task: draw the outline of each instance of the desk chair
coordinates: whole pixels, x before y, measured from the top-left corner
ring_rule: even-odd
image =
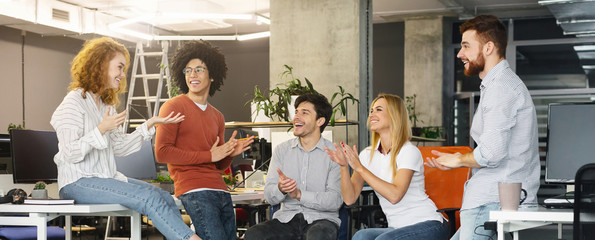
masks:
[[[470,173],[470,168],[459,168],[445,171],[438,169],[424,166],[425,186],[426,192],[431,200],[436,204],[439,212],[446,216],[449,221],[449,238],[453,235],[460,226],[458,209],[459,210],[462,204],[464,185],[468,178]],[[473,149],[467,146],[442,146],[438,147],[418,147],[421,152],[424,162],[427,157],[437,157],[430,152],[433,150],[448,153],[459,153],[464,154],[473,150]]]
[[[595,163],[591,163],[583,166],[577,171],[575,178],[574,203],[573,237],[574,240],[583,240],[592,239],[595,234],[595,222],[584,220],[585,217],[592,219],[594,217],[586,217],[595,215]]]
[[[6,226],[2,226],[0,229],[0,239],[15,240],[37,240],[37,227],[26,227]],[[65,240],[65,230],[59,227],[47,227],[47,240]]]
[[[356,204],[349,206],[352,221],[353,221],[355,229],[368,228],[384,228],[388,226],[387,220],[379,204],[379,200],[375,194],[374,190],[365,190],[360,193],[359,199]],[[349,235],[351,235],[351,229],[349,229]]]

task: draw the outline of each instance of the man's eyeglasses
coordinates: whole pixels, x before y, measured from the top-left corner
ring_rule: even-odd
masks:
[[[207,69],[201,66],[198,66],[194,68],[188,67],[187,67],[183,69],[183,73],[187,75],[190,75],[192,72],[193,71],[198,74],[203,72]]]

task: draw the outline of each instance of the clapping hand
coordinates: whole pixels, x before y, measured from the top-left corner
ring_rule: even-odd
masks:
[[[277,167],[277,171],[279,176],[279,180],[278,187],[281,192],[285,194],[289,193],[290,197],[294,198],[299,200],[301,197],[301,192],[297,187],[297,183],[295,180],[288,177],[278,168]]]
[[[237,134],[237,131],[234,131],[228,142],[225,143],[219,146],[218,145],[220,139],[218,136],[215,142],[212,146],[210,150],[211,152],[211,161],[214,162],[218,162],[233,153],[235,149],[238,144],[238,140],[234,138]]]
[[[342,142],[340,148],[336,143],[335,146],[337,150],[333,153],[337,161],[335,161],[331,156],[331,159],[339,164],[339,165],[344,166],[345,162],[355,171],[359,171],[359,170],[363,169],[363,165],[361,163],[359,159],[359,156],[357,152],[357,146],[350,147]]]
[[[342,148],[341,148],[335,143],[333,143],[335,147],[335,150],[332,150],[325,146],[325,148],[324,146],[325,151],[331,160],[338,164],[342,167],[348,167],[348,165],[345,154]]]

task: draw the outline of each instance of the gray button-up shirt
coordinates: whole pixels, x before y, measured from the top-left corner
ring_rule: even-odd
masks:
[[[274,150],[270,166],[268,170],[265,189],[265,199],[272,205],[281,203],[280,209],[274,213],[273,217],[284,223],[289,222],[297,213],[303,213],[305,220],[309,223],[321,219],[326,219],[340,225],[340,220],[338,217],[338,211],[343,202],[341,194],[340,177],[340,166],[331,160],[325,152],[324,145],[331,149],[335,149],[330,141],[321,137],[321,138],[315,147],[308,152],[302,146],[298,138],[292,139],[279,144]],[[277,171],[278,167],[287,177],[297,181],[297,186],[301,191],[301,200],[291,198],[288,194],[283,194],[278,187],[279,177]]]
[[[503,60],[491,69],[483,79],[480,87],[481,91],[480,101],[473,119],[471,130],[471,136],[478,145],[474,150],[475,161],[484,168],[473,169],[473,175],[466,183],[463,201],[462,209],[474,208],[492,202],[499,202],[498,193],[498,182],[522,182],[522,187],[529,193],[524,204],[537,204],[536,194],[540,184],[540,174],[541,170],[538,149],[538,134],[536,113],[532,99],[524,83],[511,69],[507,61]]]

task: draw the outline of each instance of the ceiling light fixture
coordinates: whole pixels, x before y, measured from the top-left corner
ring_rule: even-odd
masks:
[[[579,52],[580,51],[595,51],[595,45],[578,45],[573,47],[575,51]]]
[[[270,19],[259,14],[256,15],[257,24],[260,23],[264,23],[268,25],[270,25]]]
[[[263,32],[251,34],[239,35],[215,35],[193,36],[154,36],[152,40],[201,40],[199,39],[206,40],[220,40],[225,41],[236,40],[241,41],[254,39],[268,37],[270,36],[270,32],[268,30],[267,32]]]
[[[239,35],[237,38],[238,41],[241,41],[255,39],[259,38],[270,37],[270,31],[266,31],[266,32],[255,33],[251,34]]]
[[[181,41],[188,40],[201,40],[199,39],[206,40],[222,40],[226,41],[233,40],[237,40],[237,36],[233,35],[229,36],[219,35],[220,36],[215,35],[195,36],[183,36],[179,35],[181,36],[154,36],[153,39],[156,40],[183,40]]]
[[[135,31],[122,28],[115,27],[109,26],[110,30],[123,34],[131,36],[145,40],[153,40],[155,36],[147,34]]]
[[[217,19],[204,19],[203,22],[214,26],[217,28],[227,28],[233,26],[230,24]]]
[[[109,24],[109,27],[112,28],[119,28],[138,22],[145,22],[156,17],[156,15],[154,14],[146,14],[148,15],[143,15],[141,16],[123,20],[121,21]]]
[[[161,14],[161,15],[165,17],[172,18],[180,18],[201,19],[231,19],[244,20],[248,20],[253,18],[253,14],[217,14],[195,13],[179,13],[165,12]]]

